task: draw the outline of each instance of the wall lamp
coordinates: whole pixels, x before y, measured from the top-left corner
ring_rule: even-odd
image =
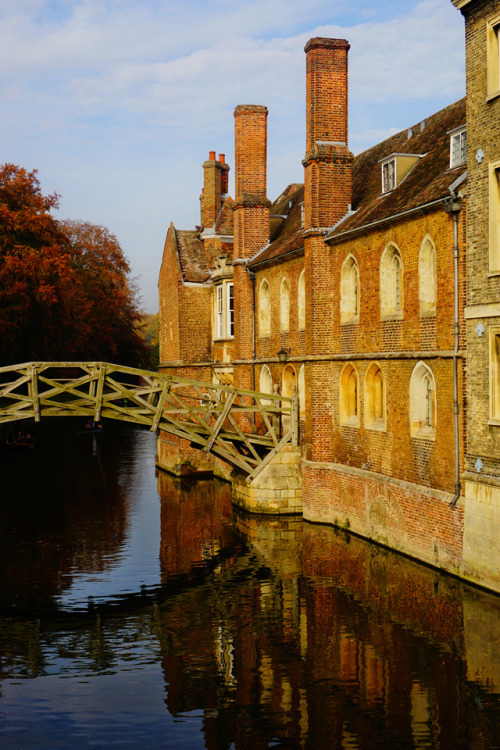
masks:
[[[291,348],[285,349],[283,346],[281,349],[277,354],[279,362],[283,363],[286,362],[288,356],[291,352]]]

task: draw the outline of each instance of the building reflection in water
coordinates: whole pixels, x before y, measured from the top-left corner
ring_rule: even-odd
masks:
[[[5,710],[0,727],[0,745],[5,738],[6,721],[17,739],[20,717],[26,715],[27,694],[34,695],[30,709],[39,733],[44,720],[48,747],[52,730],[50,707],[59,715],[62,701],[68,700],[73,727],[75,706],[82,706],[78,719],[92,723],[87,702],[90,694],[102,696],[103,685],[123,702],[121,720],[141,738],[135,746],[176,747],[172,726],[203,734],[191,746],[214,750],[258,750],[271,747],[320,749],[379,749],[500,750],[500,598],[333,528],[305,523],[294,517],[271,518],[247,515],[232,508],[230,484],[209,479],[187,484],[161,472],[157,479],[160,508],[153,475],[130,488],[124,478],[146,472],[144,435],[126,432],[121,442],[101,440],[99,460],[91,460],[90,445],[79,451],[88,473],[80,493],[69,469],[64,478],[66,490],[52,490],[55,514],[67,502],[69,506],[52,528],[65,554],[28,575],[36,557],[28,554],[11,581],[9,571],[26,546],[37,547],[48,527],[22,518],[12,533],[19,509],[13,506],[3,508],[10,525],[5,548],[13,558],[4,565],[5,596],[14,589],[20,603],[30,602],[32,582],[42,579],[47,602],[37,614],[0,617],[0,692]],[[116,566],[112,568],[113,597],[67,612],[53,605],[60,577],[71,579],[76,554],[91,573],[125,554],[122,540],[135,525],[140,527],[155,574],[152,584],[120,595]],[[104,746],[118,743],[113,702],[108,715],[98,706],[105,727],[93,744]],[[144,449],[138,464],[112,456],[112,444],[131,454],[126,439]],[[107,489],[95,490],[96,472],[110,450],[109,468],[103,463]],[[160,522],[159,553],[143,527],[152,525]],[[137,694],[137,679],[149,700],[146,714]],[[122,570],[128,587],[131,561]],[[140,582],[149,563],[133,578]],[[12,703],[19,688],[19,704]],[[15,548],[14,537],[24,541]]]
[[[267,748],[273,737],[289,747],[340,748],[402,747],[491,748],[498,744],[498,694],[500,690],[500,600],[407,559],[332,528],[307,524],[293,517],[273,518],[250,516],[231,509],[228,485],[207,481],[185,486],[164,474],[160,479],[162,506],[162,569],[184,571],[229,545],[240,552],[223,560],[214,571],[209,585],[176,600],[162,611],[162,659],[169,712],[175,715],[203,709],[206,747]],[[477,712],[477,705],[493,705],[493,711]]]

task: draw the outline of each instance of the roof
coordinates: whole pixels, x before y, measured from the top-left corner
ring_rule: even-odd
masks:
[[[257,265],[277,258],[303,248],[303,240],[301,208],[304,198],[304,185],[295,183],[289,185],[270,207],[271,223],[270,243],[252,258],[249,262],[249,266]]]
[[[198,232],[193,230],[180,230],[174,229],[178,255],[184,281],[201,283],[207,280],[210,276],[210,269],[209,264],[212,259],[204,246],[204,243],[198,239]]]
[[[352,207],[354,212],[339,223],[327,236],[332,239],[341,234],[390,217],[449,195],[449,186],[466,171],[466,164],[450,169],[450,131],[466,123],[466,104],[464,98],[431,116],[421,123],[398,133],[355,157],[353,164]],[[381,195],[381,161],[394,154],[421,156],[395,189],[388,193]]]

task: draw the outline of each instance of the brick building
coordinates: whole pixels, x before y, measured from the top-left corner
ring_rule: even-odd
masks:
[[[160,276],[160,369],[269,393],[276,387],[287,396],[296,385],[299,393],[304,519],[342,526],[444,569],[490,584],[481,571],[475,573],[463,563],[464,504],[461,495],[465,456],[465,355],[467,150],[465,98],[354,157],[348,149],[348,43],[344,40],[314,38],[306,46],[306,141],[303,185],[289,185],[272,204],[266,192],[267,108],[242,104],[235,109],[235,199],[227,195],[227,164],[213,153],[205,164],[200,227],[192,231],[168,230]],[[229,474],[218,460],[202,455],[168,435],[159,436],[158,465],[180,474],[199,470]],[[499,2],[470,4],[498,8]],[[498,46],[498,18],[493,25]],[[483,378],[484,362],[475,374]]]
[[[465,502],[464,543],[464,571],[471,579],[482,581],[486,575],[500,590],[500,189],[500,0],[451,0],[465,17],[466,47],[466,71],[469,209],[467,227],[467,294],[465,310],[468,370],[467,385],[467,441],[464,478]]]

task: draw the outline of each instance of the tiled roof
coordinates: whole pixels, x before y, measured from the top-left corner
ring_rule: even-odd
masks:
[[[233,235],[233,208],[234,202],[232,198],[228,196],[223,201],[221,209],[215,225],[215,231],[220,235]]]
[[[285,216],[285,219],[271,218],[271,229],[270,244],[260,252],[249,262],[249,266],[256,265],[284,255],[303,247],[303,236],[301,226],[301,204],[304,199],[304,187],[300,184],[292,184],[287,187],[270,208],[271,217]]]
[[[175,232],[178,255],[183,275],[183,280],[190,282],[205,282],[210,276],[209,260],[203,242],[198,239],[198,232],[189,230],[177,230],[176,228]]]
[[[347,218],[328,234],[329,238],[400,213],[404,211],[436,200],[449,194],[449,186],[467,170],[465,165],[450,169],[450,137],[447,132],[465,124],[466,116],[464,98],[431,116],[422,123],[400,132],[357,156],[353,163],[353,192],[352,207],[356,212]],[[403,154],[422,155],[403,180],[389,193],[381,194],[381,161],[393,154]]]

